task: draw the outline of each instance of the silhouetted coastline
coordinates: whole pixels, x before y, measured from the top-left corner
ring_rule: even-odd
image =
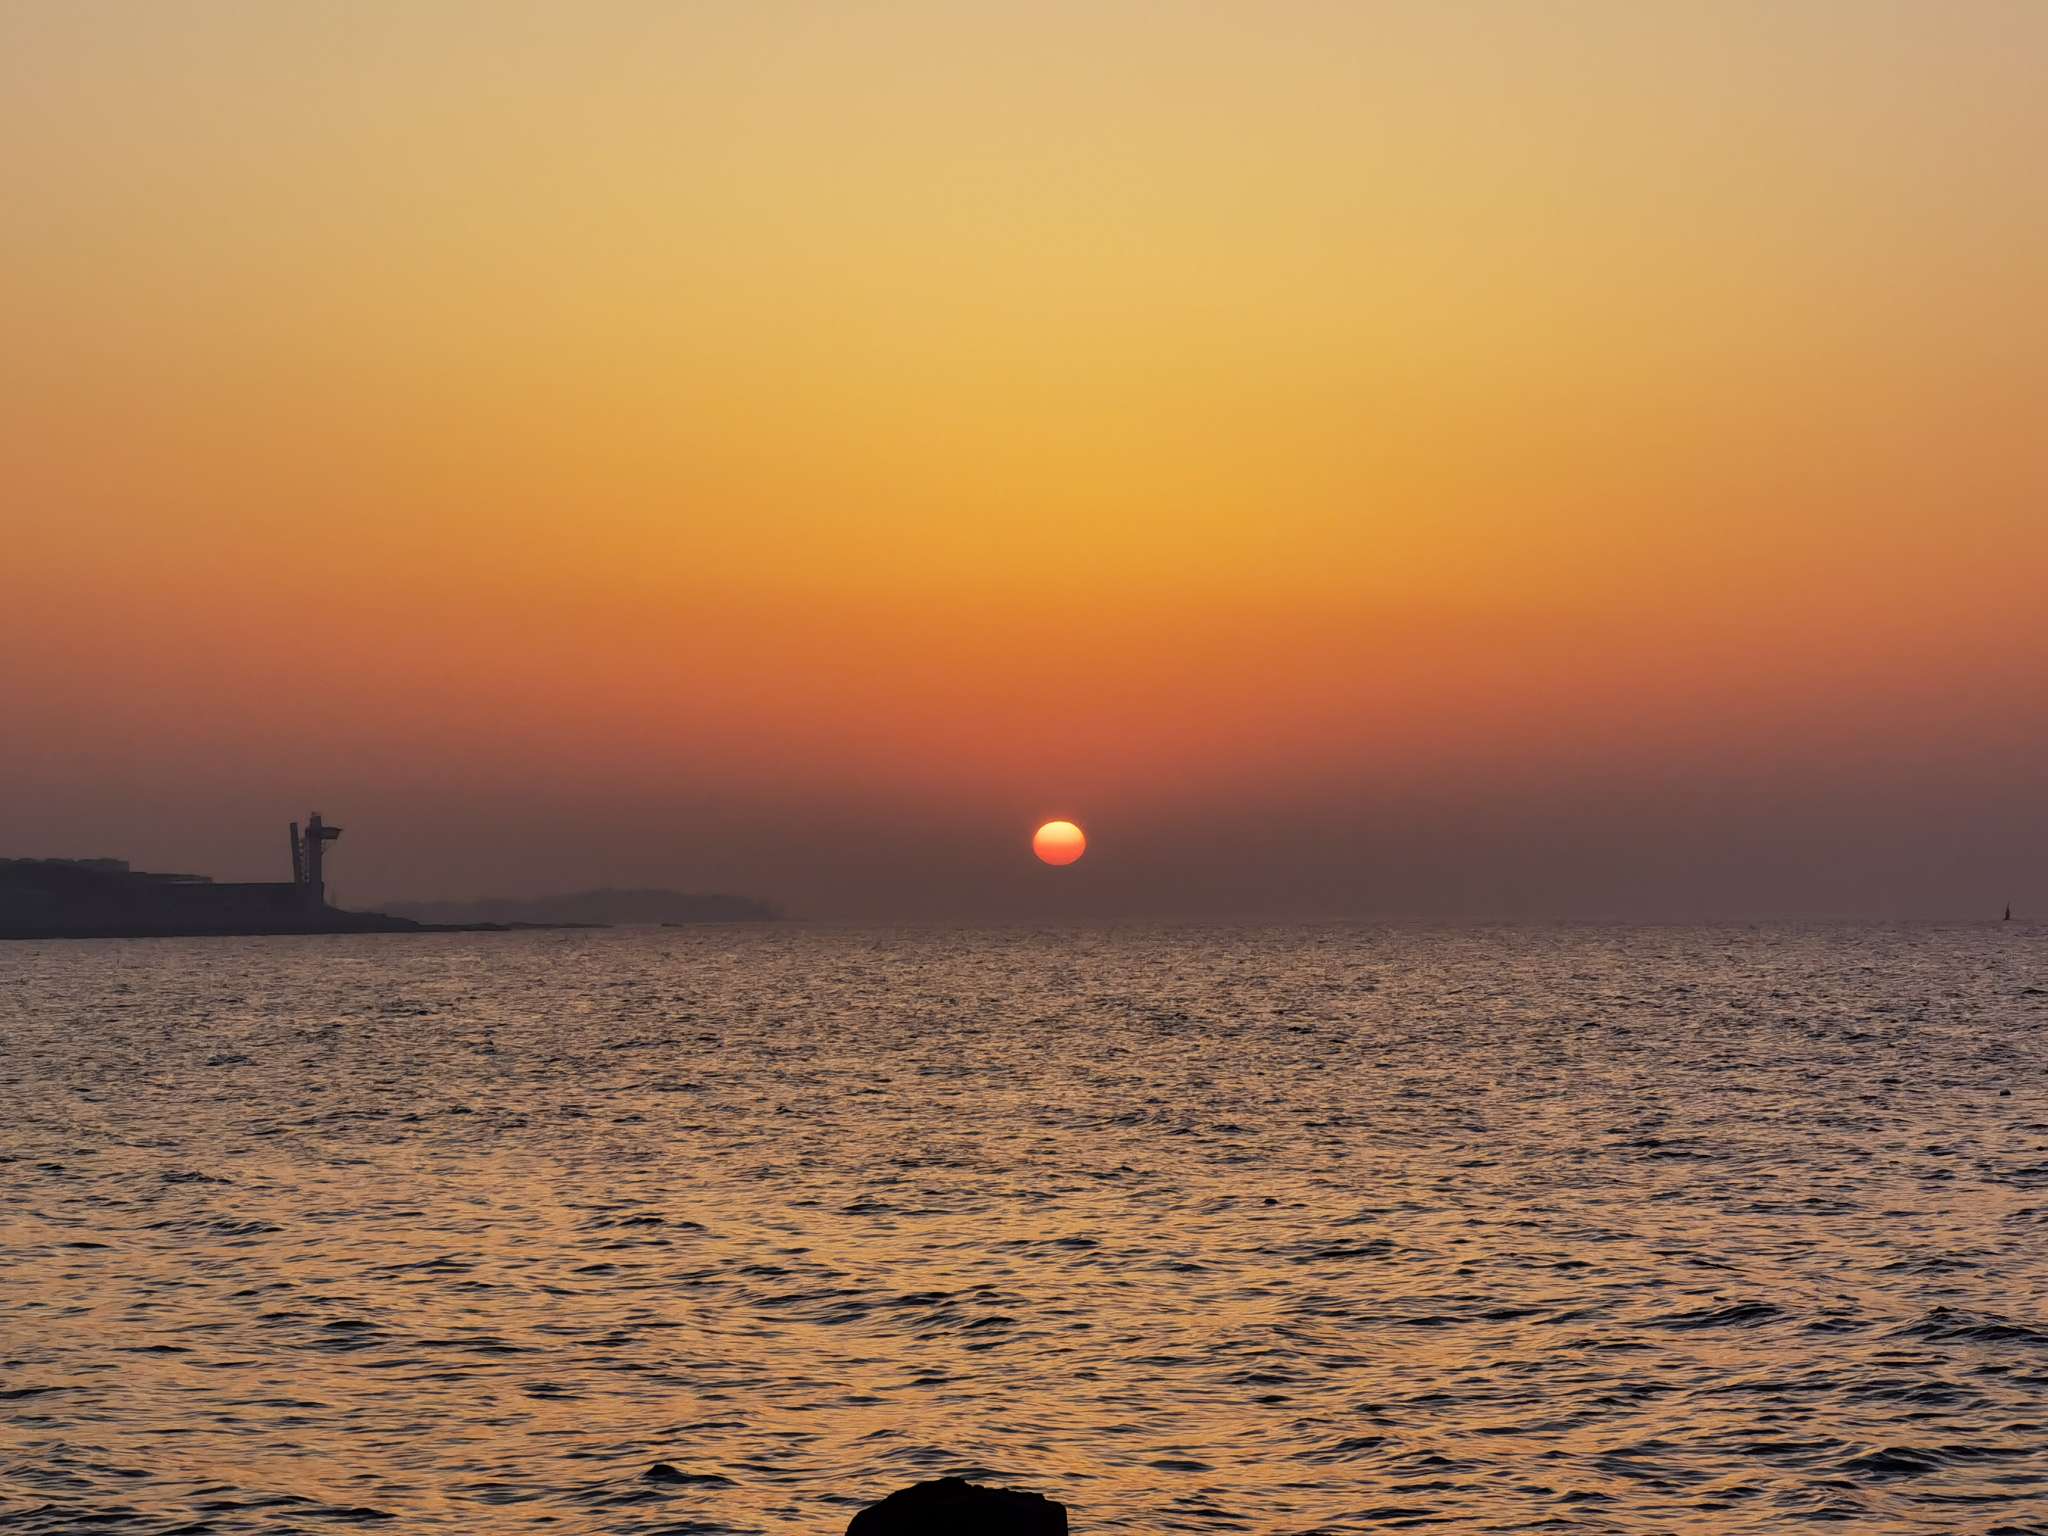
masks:
[[[605,926],[605,922],[539,916],[475,917],[441,921],[393,913],[342,910],[327,903],[324,875],[326,848],[343,834],[315,812],[289,826],[291,880],[267,882],[223,882],[206,875],[136,870],[123,858],[0,858],[0,939],[70,939],[508,931],[521,928]]]
[[[785,913],[772,901],[726,893],[693,893],[657,888],[602,888],[555,895],[519,898],[494,897],[463,901],[386,903],[389,913],[420,922],[461,925],[583,926],[682,925],[780,921]]]
[[[434,924],[379,912],[349,911],[305,900],[297,883],[217,882],[202,876],[134,871],[123,860],[0,859],[0,940],[210,937],[504,931],[543,926],[584,926],[571,924],[494,923]]]
[[[324,877],[325,848],[343,834],[316,812],[289,827],[292,878],[288,881],[223,882],[206,875],[136,870],[126,860],[110,858],[0,858],[0,938],[22,939],[222,936],[421,931],[423,924],[381,913],[345,911],[328,905]]]

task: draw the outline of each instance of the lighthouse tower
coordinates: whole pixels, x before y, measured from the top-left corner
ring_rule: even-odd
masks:
[[[325,826],[318,812],[309,814],[303,837],[299,823],[293,822],[290,828],[293,880],[301,890],[305,906],[317,912],[325,908],[323,863],[325,845],[341,836],[342,828]]]

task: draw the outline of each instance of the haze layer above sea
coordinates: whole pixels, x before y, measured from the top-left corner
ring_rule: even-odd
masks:
[[[1076,1532],[1561,1531],[2048,1531],[2048,931],[2010,924],[1943,927],[1209,928],[968,931],[771,928],[0,945],[0,1527],[55,1532],[838,1532],[853,1508],[907,1482],[958,1471],[1037,1489],[1070,1505]]]

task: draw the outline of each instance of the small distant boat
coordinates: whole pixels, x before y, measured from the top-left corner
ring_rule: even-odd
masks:
[[[2011,921],[2012,917],[2012,910],[2009,904],[2005,907],[2003,920],[2007,922]]]

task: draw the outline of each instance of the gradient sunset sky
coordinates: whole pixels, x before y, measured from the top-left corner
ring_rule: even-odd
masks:
[[[343,902],[651,883],[759,892],[820,917],[1970,915],[2048,899],[2048,6],[2028,0],[1027,3],[215,3],[6,0],[0,13],[0,854],[103,854],[251,879],[282,876],[285,820],[316,807],[348,829],[331,866]],[[1052,815],[1087,827],[1090,853],[1065,872],[1030,859],[1030,829]]]

